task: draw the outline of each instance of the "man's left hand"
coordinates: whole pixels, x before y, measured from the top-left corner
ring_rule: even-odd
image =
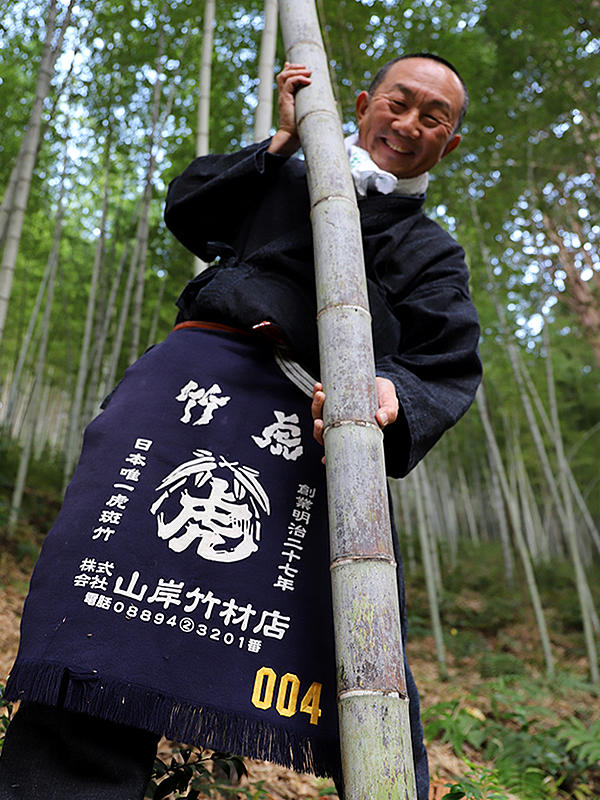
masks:
[[[376,377],[376,383],[379,407],[374,417],[382,429],[396,420],[399,412],[399,403],[394,384],[388,378]],[[324,444],[324,436],[323,407],[325,399],[322,383],[316,383],[313,389],[313,398],[311,408],[314,424],[313,433],[316,440],[322,445]]]

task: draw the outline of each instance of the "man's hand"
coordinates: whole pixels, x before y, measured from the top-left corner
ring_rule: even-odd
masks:
[[[382,429],[397,419],[399,411],[399,403],[394,385],[388,378],[376,377],[376,383],[379,407],[374,417]],[[323,405],[325,400],[325,394],[321,383],[316,383],[313,388],[313,397],[311,411],[314,422],[313,434],[316,440],[323,445],[324,439]]]
[[[268,148],[268,152],[287,156],[291,155],[299,149],[300,141],[297,129],[295,115],[295,93],[298,89],[311,83],[311,70],[302,65],[286,62],[283,69],[276,79],[278,90],[279,128]]]
[[[313,434],[315,439],[322,445],[324,445],[324,432],[323,411],[323,407],[325,399],[325,394],[321,383],[315,383],[313,390],[313,398],[311,407],[311,411],[314,423],[313,426]]]
[[[392,381],[386,378],[380,377],[376,377],[376,382],[379,407],[376,413],[376,420],[382,429],[388,425],[396,421],[399,411],[399,403],[395,387]]]

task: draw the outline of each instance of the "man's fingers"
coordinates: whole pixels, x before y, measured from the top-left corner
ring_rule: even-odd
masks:
[[[291,93],[301,85],[307,85],[311,83],[311,77],[312,71],[303,65],[297,64],[290,64],[286,62],[284,67],[277,77],[277,83],[280,91],[287,91]]]
[[[394,384],[388,378],[376,377],[376,383],[379,406],[375,416],[377,423],[383,428],[392,423],[397,419],[399,411],[399,402]],[[313,435],[320,444],[324,444],[324,434],[323,407],[325,399],[322,383],[316,383],[313,388],[313,397],[311,407],[311,411],[314,422]]]
[[[324,446],[324,424],[322,420],[315,420],[313,428],[313,435],[317,442]]]
[[[376,377],[376,383],[377,387],[379,408],[376,414],[376,419],[378,423],[382,428],[392,423],[397,419],[399,410],[399,403],[394,385],[388,378]]]
[[[311,411],[313,419],[322,418],[323,406],[325,398],[322,383],[316,383],[313,388]]]
[[[324,445],[324,435],[323,408],[325,397],[322,384],[320,383],[316,383],[313,388],[313,398],[311,406],[311,411],[314,422],[313,429],[313,437],[322,445]]]

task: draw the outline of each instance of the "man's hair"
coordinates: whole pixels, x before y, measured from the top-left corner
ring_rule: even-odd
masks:
[[[458,71],[451,62],[441,57],[431,53],[425,52],[420,52],[402,55],[391,60],[386,63],[378,70],[369,87],[368,91],[369,95],[373,95],[386,76],[390,68],[398,62],[403,60],[419,58],[432,60],[445,66],[453,72],[458,78],[463,89],[464,97],[463,105],[460,111],[458,119],[453,132],[458,131],[466,115],[469,103],[469,94],[465,83]]]

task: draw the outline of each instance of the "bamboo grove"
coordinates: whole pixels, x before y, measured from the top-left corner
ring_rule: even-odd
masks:
[[[480,312],[485,379],[474,408],[407,479],[393,484],[398,529],[406,547],[408,569],[424,569],[440,671],[445,671],[444,637],[438,603],[444,580],[444,563],[459,561],[464,550],[499,545],[507,585],[525,587],[524,595],[534,610],[547,674],[556,670],[550,617],[537,589],[536,569],[568,560],[578,593],[589,675],[598,682],[597,566],[600,556],[598,469],[600,437],[600,307],[598,149],[600,79],[595,68],[600,47],[598,0],[548,1],[542,16],[533,0],[517,4],[463,0],[320,0],[318,7],[338,109],[346,131],[353,131],[353,100],[383,62],[397,54],[427,50],[455,62],[470,89],[471,101],[460,147],[439,166],[430,185],[427,210],[465,246],[471,270],[473,296]],[[175,316],[174,301],[189,278],[201,268],[168,234],[161,219],[166,185],[197,153],[229,151],[270,133],[275,74],[283,62],[283,46],[275,26],[274,3],[191,0],[80,0],[0,0],[0,174],[3,196],[0,212],[0,400],[1,448],[20,446],[18,470],[0,472],[13,497],[0,522],[15,532],[32,461],[55,462],[64,486],[72,473],[83,429],[127,365],[168,332]]]

